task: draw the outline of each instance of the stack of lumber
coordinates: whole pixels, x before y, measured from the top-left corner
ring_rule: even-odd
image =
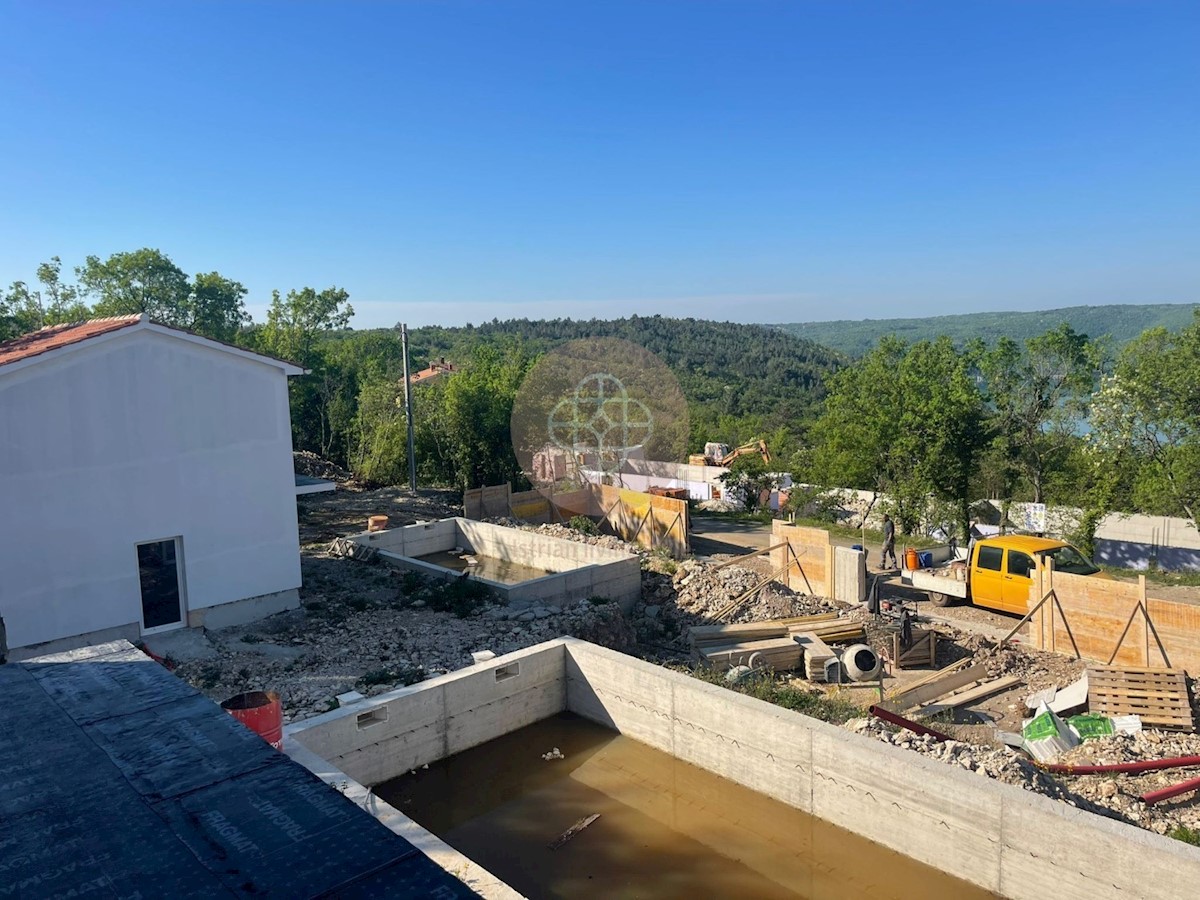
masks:
[[[793,637],[801,633],[811,633],[828,643],[861,641],[865,638],[862,624],[848,619],[838,619],[836,612],[810,616],[795,617],[744,624],[695,626],[689,629],[689,640],[695,656],[702,659],[706,651],[725,644]]]
[[[701,653],[707,663],[722,668],[731,668],[738,665],[747,665],[755,668],[768,667],[777,671],[790,671],[799,667],[802,660],[802,647],[791,637],[782,637],[711,646]]]
[[[817,635],[811,632],[802,632],[795,635],[794,640],[803,652],[803,659],[806,677],[811,681],[820,682],[826,681],[825,664],[836,656],[824,641]]]
[[[1138,715],[1145,725],[1188,731],[1194,731],[1193,720],[1184,669],[1154,669],[1117,666],[1095,666],[1087,671],[1088,704],[1090,712],[1111,716]]]

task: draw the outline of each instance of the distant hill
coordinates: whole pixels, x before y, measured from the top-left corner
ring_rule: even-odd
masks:
[[[457,363],[467,357],[473,346],[519,336],[532,350],[546,350],[573,339],[610,337],[628,340],[658,355],[675,373],[692,409],[694,427],[709,429],[705,439],[733,441],[744,438],[717,428],[722,416],[742,421],[746,429],[798,428],[815,414],[823,397],[825,378],[846,360],[825,347],[768,326],[689,319],[635,316],[616,320],[508,320],[454,328],[428,326],[412,330],[411,341],[417,361],[445,356]]]
[[[884,335],[895,334],[912,343],[946,334],[959,344],[978,336],[990,345],[1004,335],[1020,342],[1050,330],[1065,321],[1077,331],[1094,338],[1109,335],[1118,347],[1141,334],[1145,329],[1161,326],[1173,331],[1192,323],[1195,304],[1125,305],[1083,306],[1031,312],[982,312],[922,318],[873,319],[783,324],[773,326],[788,333],[834,349],[852,357],[864,354]]]

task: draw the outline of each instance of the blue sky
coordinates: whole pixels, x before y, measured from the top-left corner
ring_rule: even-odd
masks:
[[[636,313],[769,322],[900,316],[1122,302],[1200,302],[1200,2],[829,2],[556,0],[552,2],[11,2],[0,0],[0,282],[33,278],[37,264],[57,253],[71,267],[88,255],[158,246],[188,272],[217,270],[248,285],[251,311],[260,319],[271,288],[340,285],[351,292],[356,327],[566,316],[611,318]]]

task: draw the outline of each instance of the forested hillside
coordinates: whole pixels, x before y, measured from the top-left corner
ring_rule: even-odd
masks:
[[[413,330],[411,340],[418,361],[445,356],[453,360],[466,360],[477,346],[520,340],[528,351],[536,354],[568,341],[585,338],[617,338],[630,341],[658,355],[675,374],[691,407],[695,439],[733,442],[757,436],[754,432],[785,428],[797,434],[805,422],[813,417],[823,397],[825,378],[839,365],[840,357],[825,348],[768,327],[690,319],[636,316],[618,320],[507,320],[460,328],[427,327]]]
[[[958,346],[977,336],[990,345],[1004,336],[1020,343],[1066,323],[1076,332],[1094,339],[1109,335],[1116,349],[1141,335],[1145,330],[1159,326],[1174,331],[1190,325],[1195,304],[1160,304],[1142,305],[1125,304],[1121,305],[1083,306],[1031,312],[986,312],[919,318],[850,320],[781,324],[774,327],[853,357],[864,355],[885,335],[895,335],[911,343],[947,336]]]

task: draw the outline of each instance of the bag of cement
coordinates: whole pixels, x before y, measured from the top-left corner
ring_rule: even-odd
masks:
[[[1100,714],[1090,713],[1070,717],[1067,721],[1069,725],[1082,742],[1096,738],[1111,735],[1115,732],[1113,720],[1109,717]]]
[[[1043,702],[1039,705],[1036,715],[1026,723],[1022,731],[1026,750],[1039,762],[1050,762],[1066,751],[1078,745],[1080,740],[1067,724]]]

